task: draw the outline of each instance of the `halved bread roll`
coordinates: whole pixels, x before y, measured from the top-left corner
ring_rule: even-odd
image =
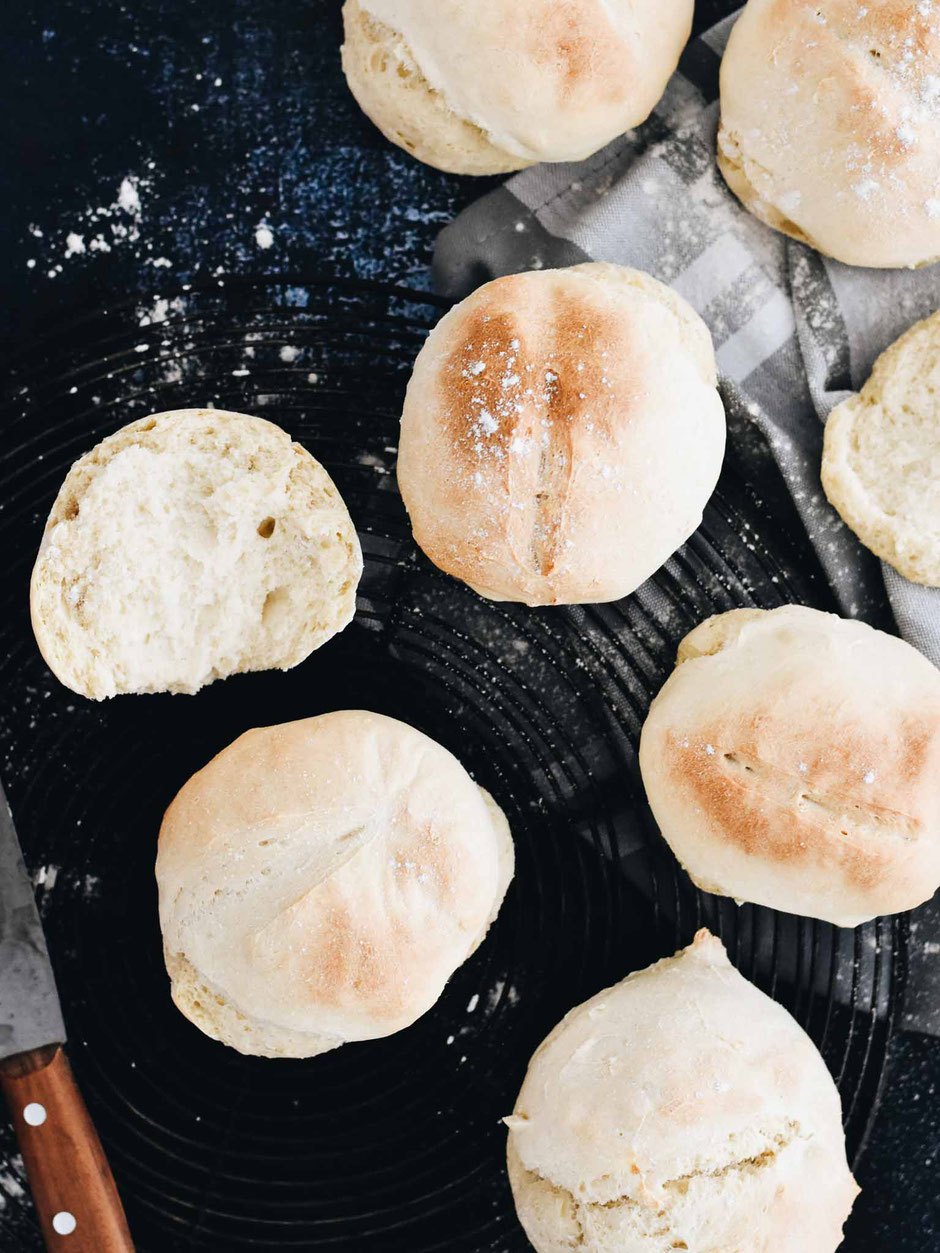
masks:
[[[160,413],[132,423],[107,438],[73,465],[52,507],[30,583],[33,631],[47,664],[67,687],[94,700],[129,692],[194,692],[216,679],[241,671],[292,668],[348,624],[353,615],[362,561],[357,535],[344,503],[324,468],[280,428],[261,419],[224,411],[197,409]]]
[[[911,327],[881,354],[862,390],[834,408],[826,423],[821,475],[825,495],[864,544],[909,580],[935,587],[940,586],[940,313],[936,313]]]

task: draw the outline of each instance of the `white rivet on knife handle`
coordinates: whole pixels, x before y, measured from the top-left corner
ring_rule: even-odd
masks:
[[[26,1105],[23,1111],[23,1117],[27,1124],[31,1126],[40,1126],[46,1121],[47,1115],[45,1107],[41,1104],[37,1102],[33,1102]]]

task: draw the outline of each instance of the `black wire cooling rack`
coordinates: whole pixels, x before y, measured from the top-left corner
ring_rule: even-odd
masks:
[[[6,556],[0,673],[1,767],[37,888],[69,1026],[71,1058],[113,1165],[140,1253],[347,1249],[362,1253],[477,1253],[525,1249],[504,1174],[502,1116],[510,1111],[532,1049],[568,1007],[689,940],[700,924],[719,932],[739,969],[789,1008],[821,1047],[842,1093],[850,1155],[858,1158],[876,1107],[904,975],[905,922],[887,918],[853,932],[707,896],[693,889],[657,833],[643,800],[634,753],[645,709],[671,668],[679,639],[705,615],[740,605],[771,607],[792,600],[833,609],[824,580],[784,498],[775,499],[772,466],[730,395],[731,443],[719,486],[699,532],[638,594],[614,605],[538,611],[487,602],[432,568],[414,548],[394,480],[398,416],[411,362],[443,305],[422,292],[297,276],[223,281],[88,312],[39,336],[12,363],[13,388],[1,408],[0,537]],[[454,975],[437,1007],[406,1032],[303,1062],[245,1058],[205,1038],[172,1008],[161,958],[152,867],[160,816],[185,778],[244,730],[340,707],[372,708],[414,724],[453,750],[507,812],[516,840],[518,873],[499,918],[480,951]],[[108,432],[150,411],[209,404],[270,417],[306,445],[330,470],[360,530],[366,561],[356,622],[292,673],[235,677],[192,697],[139,697],[95,706],[61,689],[41,664],[28,626],[27,583],[45,517],[69,463]]]

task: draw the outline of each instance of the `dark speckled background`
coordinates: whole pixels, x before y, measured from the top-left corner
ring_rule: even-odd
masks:
[[[3,42],[3,205],[2,253],[5,324],[15,332],[61,301],[84,302],[89,295],[158,287],[162,280],[250,269],[276,270],[289,260],[337,273],[425,284],[435,231],[485,185],[424,168],[388,144],[359,113],[339,71],[340,3],[143,3],[132,7],[62,1],[7,14]],[[123,178],[138,180],[139,222],[115,205]],[[66,256],[68,234],[82,235],[87,247],[100,232],[112,250]],[[265,251],[255,243],[256,225],[269,223],[275,242]]]
[[[438,174],[391,148],[360,114],[345,89],[339,66],[340,0],[224,0],[147,0],[132,6],[84,0],[53,0],[43,5],[10,1],[5,7],[0,50],[0,262],[3,294],[0,335],[12,347],[61,313],[138,292],[144,309],[163,286],[187,281],[197,274],[218,276],[307,267],[326,273],[391,280],[426,287],[435,231],[490,184]],[[938,1200],[940,1041],[910,1031],[898,1038],[883,1109],[860,1174],[864,1192],[851,1222],[845,1250],[923,1253],[940,1250],[940,1204]],[[0,1251],[28,1253],[41,1247],[9,1129],[0,1118]],[[714,1],[698,5],[697,28],[702,29],[732,6]],[[916,944],[914,956],[929,975],[938,946]],[[270,230],[271,247],[259,246],[258,226]]]

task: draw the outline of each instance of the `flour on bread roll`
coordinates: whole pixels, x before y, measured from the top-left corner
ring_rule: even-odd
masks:
[[[138,420],[109,436],[72,466],[52,508],[31,578],[31,610],[34,633],[47,664],[66,687],[95,700],[127,692],[193,692],[216,679],[243,671],[294,667],[351,621],[362,561],[356,533],[344,503],[324,468],[280,428],[262,419],[218,410],[195,409],[166,412]]]
[[[940,586],[940,312],[914,325],[880,356],[861,392],[848,398],[834,409],[827,420],[822,465],[822,482],[828,499],[864,544],[908,579],[931,586]]]
[[[433,330],[418,356],[405,398],[397,478],[418,544],[435,564],[487,597],[539,605],[607,601],[630,594],[695,531],[719,474],[725,442],[724,411],[718,394],[712,342],[705,324],[680,296],[644,272],[597,263],[503,277],[483,286],[449,312]]]
[[[750,211],[770,225],[847,264],[875,267],[913,267],[931,263],[940,257],[940,8],[934,0],[877,0],[862,6],[855,0],[749,0],[731,35],[721,66],[721,121],[718,139],[718,164],[729,186]]]
[[[362,109],[389,139],[428,164],[456,173],[489,174],[514,170],[538,161],[574,161],[583,159],[646,118],[659,100],[690,33],[694,0],[668,0],[638,6],[623,0],[472,0],[346,0],[343,10],[345,37],[341,60],[350,87]]]
[[[690,947],[633,975],[572,1010],[539,1047],[531,1061],[509,1125],[508,1154],[509,1175],[519,1217],[537,1253],[667,1253],[683,1248],[698,1253],[834,1253],[858,1189],[847,1166],[838,1092],[817,1049],[790,1015],[732,968],[720,940],[701,930]]]
[[[855,621],[792,604],[772,611],[738,609],[707,619],[681,641],[677,667],[653,702],[641,735],[640,764],[649,803],[663,835],[696,884],[707,891],[847,926],[912,908],[930,897],[940,884],[940,674],[920,653],[903,641]]]
[[[156,870],[165,957],[176,1005],[201,1031],[247,1054],[310,1057],[351,1041],[384,1037],[411,1024],[436,1002],[447,980],[479,945],[497,913],[513,873],[513,846],[505,816],[444,747],[404,723],[370,712],[342,711],[245,733],[187,782],[166,813],[160,833]]]

